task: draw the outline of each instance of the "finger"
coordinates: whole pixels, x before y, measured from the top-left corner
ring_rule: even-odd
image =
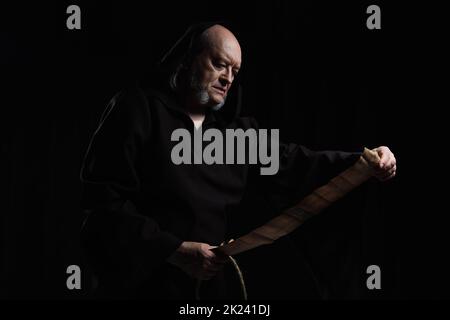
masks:
[[[388,175],[385,176],[381,178],[378,179],[381,181],[386,181],[390,179],[391,179],[396,176],[396,170],[393,171],[393,172]]]
[[[206,268],[220,266],[221,264],[222,263],[217,263],[215,260],[211,259],[205,259],[202,264],[202,266]]]
[[[205,260],[203,264],[202,265],[206,268],[214,268],[214,269],[223,267],[223,265],[228,261],[226,260],[220,260],[216,258],[214,259]]]
[[[391,159],[390,159],[386,166],[386,170],[388,170],[388,171],[394,168],[395,168],[396,165],[395,160]]]
[[[390,154],[387,161],[386,166],[386,167],[388,170],[392,168],[396,165],[396,160],[393,154],[391,152]]]
[[[214,259],[212,258],[216,257],[216,255],[214,251],[211,250],[218,247],[212,247],[211,245],[210,249],[206,249],[202,251],[202,254],[204,258],[209,259]]]
[[[207,259],[207,265],[213,265],[218,266],[220,267],[224,265],[229,261],[228,256],[216,256],[216,257],[209,259]]]
[[[380,157],[379,168],[384,168],[388,162],[389,160],[390,154],[390,150],[386,147],[379,147],[378,149],[378,153]]]
[[[375,176],[380,179],[383,179],[391,175],[396,171],[396,167],[395,166],[389,170],[382,172],[381,172]]]
[[[394,171],[396,170],[396,165],[394,165],[390,167],[386,167],[385,169],[374,172],[377,177],[384,177],[390,174]]]
[[[383,182],[384,182],[389,180],[395,177],[396,175],[395,171],[393,174],[385,178],[381,179],[379,180]]]
[[[380,170],[388,170],[392,168],[396,163],[395,158],[394,159],[393,155],[388,155],[382,163],[383,164],[383,168]],[[380,162],[381,164],[381,161]]]
[[[228,262],[228,256],[218,250],[214,250],[214,251],[209,250],[209,252],[206,252],[204,256],[204,258],[210,260],[214,263],[224,264],[224,263]],[[215,247],[218,248],[220,247]]]
[[[396,164],[396,161],[394,157],[392,156],[390,156],[383,162],[380,161],[379,166],[375,168],[375,172],[378,174],[381,174],[392,169]]]

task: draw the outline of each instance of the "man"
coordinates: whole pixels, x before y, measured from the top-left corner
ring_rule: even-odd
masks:
[[[112,297],[194,298],[197,280],[206,280],[202,286],[202,298],[228,298],[223,266],[227,258],[214,253],[212,249],[226,241],[226,215],[239,205],[245,190],[252,165],[202,164],[174,164],[171,158],[171,151],[176,143],[170,138],[175,129],[183,128],[194,134],[195,130],[214,128],[220,130],[258,128],[254,118],[239,117],[239,94],[230,89],[241,67],[241,49],[236,37],[220,24],[201,24],[190,28],[161,61],[156,79],[151,86],[141,86],[123,91],[114,97],[105,112],[89,146],[81,173],[84,188],[83,207],[89,215],[83,229],[83,239],[89,261],[98,277],[100,290]],[[292,191],[298,187],[312,187],[331,178],[330,173],[345,169],[359,159],[360,153],[330,152],[314,152],[302,146],[282,143],[279,148],[280,165],[279,172],[272,177],[268,192],[275,194],[281,208],[292,202]],[[383,181],[394,177],[396,172],[395,158],[387,147],[375,148],[381,158],[380,166],[377,170],[377,177]],[[315,184],[310,182],[310,177],[320,177]]]

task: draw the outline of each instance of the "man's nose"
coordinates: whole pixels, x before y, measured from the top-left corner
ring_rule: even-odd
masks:
[[[224,73],[223,72],[220,78],[220,82],[221,80],[222,85],[230,85],[233,81],[233,75],[232,70],[227,69]]]

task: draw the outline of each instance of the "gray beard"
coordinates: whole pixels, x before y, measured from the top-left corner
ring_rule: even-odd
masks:
[[[196,74],[192,73],[190,81],[190,87],[193,91],[196,98],[199,103],[199,104],[204,106],[209,104],[211,99],[206,89],[200,83]],[[225,103],[226,99],[226,95],[222,102],[218,104],[212,105],[211,108],[212,110],[217,111],[222,108]]]

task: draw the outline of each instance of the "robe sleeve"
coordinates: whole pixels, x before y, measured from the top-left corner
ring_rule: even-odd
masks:
[[[137,88],[121,92],[113,98],[103,113],[100,123],[91,140],[80,174],[83,185],[82,207],[88,215],[83,226],[82,239],[88,258],[98,273],[109,274],[119,271],[124,279],[130,283],[136,283],[160,265],[178,248],[182,241],[170,233],[161,230],[157,222],[150,217],[138,212],[134,202],[140,190],[140,160],[144,143],[149,139],[151,132],[150,110],[145,95]]]
[[[355,163],[363,153],[361,152],[328,151],[314,151],[302,145],[294,143],[286,143],[279,141],[279,167],[278,171],[275,175],[261,176],[262,183],[260,184],[263,188],[262,192],[274,210],[279,213],[283,210],[294,205],[317,188],[325,184],[334,177]]]

